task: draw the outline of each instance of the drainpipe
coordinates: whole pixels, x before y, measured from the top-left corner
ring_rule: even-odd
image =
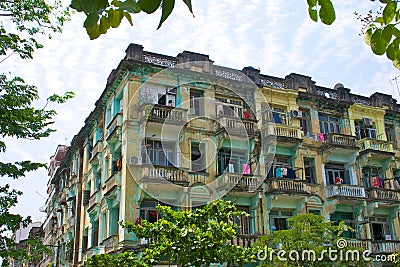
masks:
[[[76,203],[75,224],[75,234],[74,251],[73,266],[77,266],[78,265],[78,261],[79,251],[81,241],[80,234],[81,218],[82,198],[83,166],[83,158],[84,154],[82,148],[80,148],[79,151],[79,167],[78,174],[77,189],[78,191],[76,195]]]

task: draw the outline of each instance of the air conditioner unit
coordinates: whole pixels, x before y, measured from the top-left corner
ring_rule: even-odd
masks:
[[[372,125],[373,121],[372,123],[372,119],[368,118],[363,118],[362,121],[363,124],[366,125]]]
[[[291,117],[295,117],[298,118],[302,117],[302,111],[296,110],[291,110],[290,113]]]
[[[130,156],[129,164],[132,165],[141,165],[141,158],[136,156]]]

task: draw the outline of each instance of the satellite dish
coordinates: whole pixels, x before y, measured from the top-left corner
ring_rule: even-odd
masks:
[[[44,212],[45,214],[46,210],[46,206],[41,206],[39,209],[40,212]]]

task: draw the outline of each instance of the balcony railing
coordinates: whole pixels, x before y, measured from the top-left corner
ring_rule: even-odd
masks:
[[[240,191],[247,191],[251,192],[254,191],[261,185],[262,181],[262,177],[258,175],[252,175],[236,173],[223,173],[219,178],[218,186],[221,187],[225,187],[232,188],[234,185],[234,189]]]
[[[233,244],[238,245],[244,247],[250,248],[257,240],[258,236],[256,235],[236,235],[234,239],[230,242]]]
[[[256,121],[248,119],[240,118],[236,117],[220,116],[217,119],[216,133],[225,129],[229,134],[244,136],[246,136],[249,134],[254,134],[257,128],[256,123]]]
[[[305,181],[306,180],[301,180],[286,178],[273,178],[268,180],[267,185],[267,189],[266,187],[267,192],[275,192],[279,191],[284,192],[291,192],[306,193],[308,194],[313,192],[313,186]]]
[[[335,133],[328,133],[330,134],[325,134],[324,146],[325,145],[343,146],[346,147],[354,147],[352,148],[358,147],[357,141],[355,136],[346,135]]]
[[[395,190],[390,189],[378,188],[369,188],[371,189],[367,189],[367,194],[368,198],[381,200],[390,201],[400,201],[400,192]]]
[[[115,187],[117,187],[121,185],[121,173],[119,172],[115,173],[114,173],[110,178],[106,180],[104,184],[103,189],[104,194],[105,194]]]
[[[121,113],[120,113],[118,114],[117,114],[109,124],[108,123],[106,134],[106,140],[110,140],[110,138],[114,137],[114,136],[118,131],[122,125],[123,121],[123,118]]]
[[[280,124],[275,124],[275,135],[278,137],[294,138],[301,139],[301,130],[300,128],[295,126],[291,126]]]
[[[188,176],[190,184],[194,184],[199,183],[206,184],[207,180],[209,177],[209,175],[200,173],[192,172],[188,172]]]
[[[88,205],[88,210],[90,209],[99,203],[100,199],[100,192],[98,191],[96,192],[90,197]]]
[[[366,196],[364,187],[353,185],[342,184],[338,185],[330,185],[326,187],[326,197],[328,198],[340,196],[341,197],[342,197],[365,198]]]
[[[371,241],[369,240],[354,239],[351,239],[347,240],[347,247],[360,248],[367,250],[369,250],[371,247]]]
[[[116,250],[117,250],[118,244],[118,235],[113,235],[107,238],[103,241],[104,247],[105,254],[106,253],[112,252]]]
[[[400,250],[400,241],[398,240],[385,240],[383,241],[372,241],[372,252],[373,254],[388,253],[392,253]]]
[[[163,122],[170,123],[185,123],[187,120],[187,109],[156,104],[146,104],[141,107],[141,118],[146,120],[149,121],[158,122],[165,123]]]
[[[365,138],[360,140],[359,141],[360,152],[369,149],[378,151],[387,152],[393,153],[393,144],[390,142],[382,140],[378,140],[369,138]]]
[[[143,173],[142,180],[144,180],[147,182],[155,181],[159,182],[163,180],[164,179],[172,183],[184,184],[188,184],[189,182],[186,172],[173,167],[162,166],[159,166],[155,167],[144,167],[143,169]]]

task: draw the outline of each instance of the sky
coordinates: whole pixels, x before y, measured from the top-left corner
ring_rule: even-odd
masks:
[[[337,18],[333,25],[329,26],[314,22],[308,17],[306,1],[290,0],[192,0],[195,17],[192,16],[182,1],[176,1],[175,9],[160,30],[156,30],[161,13],[133,15],[134,27],[124,20],[118,29],[111,29],[96,40],[89,40],[83,25],[84,17],[80,14],[74,14],[64,28],[62,34],[55,34],[52,39],[43,39],[42,43],[45,47],[35,52],[33,60],[21,60],[15,54],[1,63],[1,71],[10,73],[23,77],[27,83],[38,86],[41,99],[36,104],[37,108],[43,106],[45,98],[54,93],[75,92],[76,97],[63,105],[50,105],[57,110],[54,127],[57,131],[48,138],[38,141],[33,141],[6,139],[7,151],[0,154],[0,161],[29,160],[48,163],[58,144],[69,144],[73,137],[80,130],[98,98],[105,87],[107,78],[112,69],[116,67],[125,54],[125,50],[130,43],[136,43],[144,46],[144,50],[173,56],[185,50],[209,55],[215,64],[237,69],[249,66],[261,69],[260,73],[283,78],[292,72],[310,76],[318,85],[333,88],[335,84],[340,82],[353,93],[368,96],[377,91],[389,94],[399,101],[400,96],[394,80],[400,73],[385,56],[375,56],[360,35],[362,25],[356,18],[355,11],[365,15],[372,8],[376,9],[377,3],[368,0],[346,1],[334,1]],[[48,177],[45,169],[28,174],[15,182],[4,178],[1,183],[7,182],[24,192],[14,210],[24,215],[31,215],[34,221],[43,221],[46,215],[38,210],[45,202]]]

